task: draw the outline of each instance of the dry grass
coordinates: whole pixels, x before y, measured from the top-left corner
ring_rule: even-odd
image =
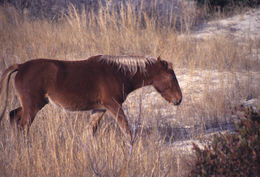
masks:
[[[136,13],[130,4],[125,7],[121,7],[120,12],[112,11],[107,8],[100,9],[97,14],[83,11],[79,12],[72,6],[69,8],[68,13],[56,21],[40,20],[31,20],[25,15],[18,14],[14,8],[10,7],[0,9],[1,48],[0,53],[1,58],[8,64],[16,62],[22,62],[29,59],[42,57],[47,58],[72,59],[84,59],[90,56],[98,54],[125,55],[131,54],[140,55],[161,56],[171,61],[178,67],[201,67],[211,69],[229,69],[254,68],[256,63],[244,59],[250,56],[253,49],[259,49],[259,40],[243,41],[242,45],[238,45],[240,41],[227,36],[219,36],[215,38],[201,41],[193,38],[188,35],[179,38],[179,32],[172,28],[170,21],[168,26],[160,26],[156,20],[145,13]],[[188,7],[187,12],[181,21],[183,26],[192,26],[195,20],[192,16],[196,16],[196,11],[190,11]],[[185,34],[190,34],[190,27],[187,27]],[[259,67],[259,61],[256,66]]]
[[[25,138],[23,135],[18,136],[10,130],[8,122],[4,122],[3,129],[1,129],[1,145],[0,150],[1,154],[0,163],[1,176],[100,176],[124,176],[182,176],[181,174],[186,173],[187,165],[185,161],[179,160],[191,156],[178,151],[166,144],[156,130],[150,130],[148,133],[143,130],[138,131],[136,140],[131,153],[129,146],[124,136],[115,122],[109,115],[105,116],[95,136],[93,137],[87,133],[86,128],[89,121],[89,113],[70,113],[52,106],[46,106],[38,115],[31,129],[30,136]]]
[[[142,12],[136,13],[130,4],[117,12],[106,8],[100,9],[99,13],[90,13],[78,12],[72,5],[67,14],[55,21],[51,21],[43,19],[32,20],[25,15],[21,15],[12,7],[0,8],[0,66],[1,70],[14,63],[20,63],[33,58],[52,58],[70,60],[84,59],[90,56],[98,54],[127,55],[141,55],[160,56],[174,63],[177,76],[180,76],[180,83],[183,87],[184,97],[183,104],[177,110],[167,107],[167,112],[174,112],[170,119],[177,119],[179,123],[172,123],[181,127],[186,126],[192,127],[201,126],[201,136],[204,132],[203,127],[215,123],[235,121],[231,118],[233,109],[240,104],[240,100],[249,96],[254,97],[259,97],[259,85],[255,84],[251,71],[259,71],[260,66],[258,55],[252,55],[259,52],[259,39],[242,40],[229,38],[228,36],[218,36],[204,40],[193,39],[190,35],[190,27],[195,23],[192,17],[197,15],[196,10],[188,9],[181,20],[184,31],[181,35],[171,24],[161,27],[154,17]],[[165,108],[167,104],[163,103],[155,103],[156,108],[149,107],[142,111],[143,127],[152,122],[154,126],[148,130],[141,128],[131,154],[124,137],[113,119],[107,114],[94,138],[90,136],[85,131],[89,121],[89,113],[69,113],[49,105],[39,112],[33,125],[28,140],[21,136],[17,137],[10,129],[7,115],[1,124],[0,137],[0,176],[94,176],[98,175],[105,176],[183,176],[188,172],[189,168],[188,164],[192,159],[189,153],[174,148],[169,144],[165,143],[166,134],[161,134],[158,130],[165,115],[162,113],[154,114],[155,109]],[[217,86],[212,85],[210,74],[214,71],[231,73],[227,78],[219,73]],[[14,95],[10,101],[9,110],[19,105],[17,99]],[[197,74],[203,70],[209,70],[200,80],[196,80]],[[139,113],[134,110],[129,118],[132,124]],[[183,77],[190,77],[189,82],[186,86]],[[155,124],[151,120],[152,118],[159,121]],[[245,80],[240,80],[241,75],[245,76]],[[140,105],[139,100],[134,104]],[[163,122],[167,126],[173,125]]]

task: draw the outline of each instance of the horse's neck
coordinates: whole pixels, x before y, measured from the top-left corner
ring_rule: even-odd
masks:
[[[154,76],[148,71],[144,73],[137,72],[134,77],[130,78],[128,78],[131,82],[134,87],[133,89],[135,90],[142,87],[150,85],[152,85],[153,79]]]
[[[150,80],[144,77],[137,77],[132,80],[132,85],[135,87],[133,89],[135,90],[142,87],[149,85],[153,84],[152,83]]]

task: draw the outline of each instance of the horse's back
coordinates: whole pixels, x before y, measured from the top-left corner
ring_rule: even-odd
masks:
[[[19,65],[18,70],[18,72],[15,77],[15,81],[16,87],[18,87],[36,89],[39,87],[43,87],[40,89],[45,89],[44,85],[49,83],[49,81],[54,80],[56,76],[58,71],[58,67],[56,61],[49,60],[45,59],[34,59],[36,60],[31,60]]]
[[[122,91],[122,76],[111,66],[109,66],[98,61],[99,57],[97,55],[96,57],[92,57],[86,60],[78,61],[64,61],[44,59],[39,59],[31,60],[20,65],[15,80],[16,88],[20,94],[28,93],[34,96],[46,97],[55,103],[70,110],[82,110],[91,109],[96,105],[101,103],[111,97],[121,97]]]

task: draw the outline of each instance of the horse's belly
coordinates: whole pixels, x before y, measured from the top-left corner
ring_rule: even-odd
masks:
[[[59,97],[51,96],[47,95],[47,97],[50,103],[59,107],[61,107],[67,110],[72,111],[79,111],[95,109],[99,108],[103,108],[99,101],[93,100],[87,98],[81,97]]]

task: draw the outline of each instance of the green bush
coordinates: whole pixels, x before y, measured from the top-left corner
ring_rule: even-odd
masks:
[[[199,6],[204,5],[206,5],[210,10],[214,9],[218,9],[220,8],[222,10],[226,8],[235,7],[235,6],[250,7],[255,7],[259,5],[260,5],[260,1],[258,0],[196,0],[196,1]]]
[[[196,160],[193,167],[192,171],[189,175],[190,177],[199,176],[244,176],[242,177],[249,176],[260,176],[260,111],[258,114],[251,109],[247,109],[243,118],[240,123],[237,124],[237,128],[236,132],[232,134],[228,133],[222,134],[213,138],[213,142],[209,145],[204,147],[204,149],[200,149],[197,145],[194,144],[194,148],[196,153]]]

